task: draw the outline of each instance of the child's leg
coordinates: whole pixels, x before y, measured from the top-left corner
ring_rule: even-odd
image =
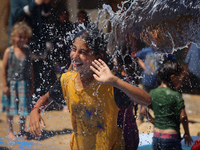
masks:
[[[25,138],[27,138],[26,134],[25,136],[26,131],[25,133],[25,128],[26,116],[20,116],[19,120],[20,126],[20,134]]]
[[[15,134],[14,136],[13,127],[13,116],[7,116],[8,129],[8,133],[7,137],[11,140],[15,140],[16,138]]]

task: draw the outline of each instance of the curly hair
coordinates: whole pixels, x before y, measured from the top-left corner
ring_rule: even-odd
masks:
[[[22,21],[23,22],[17,22],[12,28],[11,32],[10,43],[11,45],[14,44],[15,40],[14,42],[14,37],[18,34],[22,34],[26,36],[28,38],[30,38],[32,35],[32,31],[31,27],[28,26],[27,23],[26,23]]]

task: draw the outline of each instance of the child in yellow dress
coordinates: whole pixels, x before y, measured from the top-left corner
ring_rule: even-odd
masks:
[[[71,51],[70,56],[73,68],[74,71],[70,71],[63,73],[59,79],[47,93],[39,99],[32,110],[30,117],[29,131],[36,136],[41,136],[40,123],[45,126],[44,122],[39,112],[49,103],[49,98],[50,98],[58,102],[64,99],[70,111],[73,130],[70,146],[72,150],[82,149],[87,150],[113,150],[124,149],[124,140],[121,128],[117,126],[117,118],[119,109],[115,101],[115,96],[114,89],[116,88],[124,92],[134,102],[144,105],[149,105],[151,102],[151,96],[143,90],[135,86],[124,81],[113,75],[106,63],[104,62],[106,54],[106,44],[103,33],[97,29],[88,29],[82,31],[76,35]]]

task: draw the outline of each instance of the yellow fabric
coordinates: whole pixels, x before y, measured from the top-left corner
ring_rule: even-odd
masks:
[[[122,131],[117,125],[118,108],[114,100],[114,93],[113,86],[106,84],[99,84],[94,80],[87,88],[77,90],[75,87],[74,80],[77,75],[77,73],[73,71],[65,73],[61,76],[61,82],[63,94],[70,111],[73,129],[74,131],[72,135],[71,142],[71,150],[119,150],[124,149],[124,140],[122,135]]]

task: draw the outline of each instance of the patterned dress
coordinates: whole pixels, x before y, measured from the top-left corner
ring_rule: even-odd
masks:
[[[30,107],[31,101],[31,96],[29,96],[28,92],[30,91],[31,81],[30,79],[31,75],[31,64],[30,66],[31,61],[29,53],[30,52],[29,49],[26,49],[26,55],[25,59],[21,61],[22,60],[17,59],[14,53],[14,50],[10,47],[9,46],[10,52],[9,58],[8,60],[7,79],[7,84],[10,90],[10,96],[6,96],[3,92],[2,99],[2,112],[6,112],[8,116],[16,115],[18,114],[24,116],[28,115],[30,111],[31,105]]]

